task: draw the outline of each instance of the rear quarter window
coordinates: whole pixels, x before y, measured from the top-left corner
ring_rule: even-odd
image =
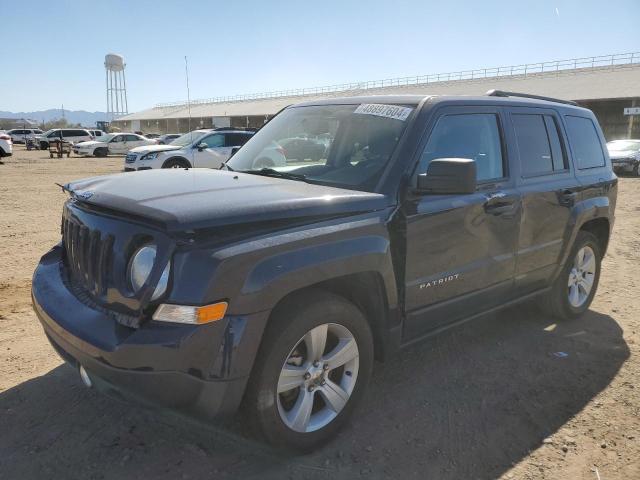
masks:
[[[567,131],[574,158],[578,169],[585,169],[601,167],[605,165],[605,157],[596,127],[591,119],[583,117],[571,116],[566,116],[565,119],[567,123]]]

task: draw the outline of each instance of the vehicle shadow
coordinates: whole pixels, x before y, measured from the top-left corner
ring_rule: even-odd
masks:
[[[236,424],[227,427],[203,426],[185,418],[116,402],[84,388],[74,370],[64,365],[0,394],[0,478],[294,478],[350,478],[360,475],[371,478],[495,479],[537,447],[577,413],[609,384],[630,354],[619,325],[611,317],[591,311],[578,320],[558,323],[528,306],[521,306],[468,324],[422,342],[376,368],[368,393],[349,426],[331,443],[313,454],[301,456],[276,451],[243,436]]]

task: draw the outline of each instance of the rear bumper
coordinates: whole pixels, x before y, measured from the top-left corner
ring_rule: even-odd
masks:
[[[255,334],[255,327],[262,328],[267,315],[235,316],[204,326],[168,324],[150,321],[135,329],[121,325],[111,318],[108,313],[89,306],[78,299],[66,286],[61,271],[61,247],[56,247],[43,257],[34,274],[32,286],[33,307],[50,342],[63,359],[76,368],[82,365],[88,372],[94,385],[101,390],[143,403],[182,410],[200,417],[212,418],[229,415],[235,412],[242,398],[259,339]]]

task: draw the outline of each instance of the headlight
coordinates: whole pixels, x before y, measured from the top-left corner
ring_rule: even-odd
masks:
[[[145,155],[141,157],[141,160],[154,160],[157,158],[158,154],[157,152],[153,152],[155,153],[150,153]]]
[[[147,244],[136,251],[132,257],[129,266],[129,280],[134,292],[138,292],[142,287],[149,277],[155,262],[157,250],[156,246],[152,244]],[[153,294],[150,300],[155,300],[166,292],[170,270],[170,263],[168,262],[164,269]]]

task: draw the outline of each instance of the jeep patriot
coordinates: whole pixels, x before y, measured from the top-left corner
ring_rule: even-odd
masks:
[[[32,303],[48,338],[59,354],[80,373],[83,383],[111,394],[189,413],[205,420],[227,416],[241,409],[241,417],[271,444],[310,451],[330,439],[345,422],[363,396],[376,358],[382,360],[408,344],[486,313],[536,297],[557,318],[574,319],[587,310],[595,294],[614,218],[617,186],[601,130],[592,112],[569,102],[493,90],[484,96],[378,96],[317,100],[286,107],[251,138],[220,170],[189,168],[116,174],[72,182],[62,187],[69,195],[62,212],[61,242],[43,256],[33,276]],[[288,152],[285,165],[266,167],[259,160],[282,143],[297,144],[295,153]]]

